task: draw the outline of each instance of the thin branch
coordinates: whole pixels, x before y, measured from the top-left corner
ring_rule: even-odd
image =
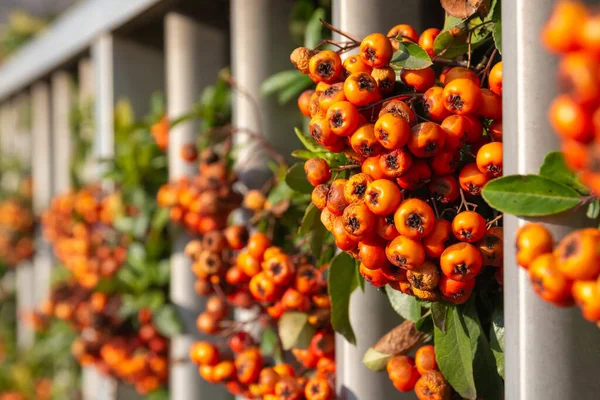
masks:
[[[337,33],[351,40],[352,41],[360,44],[362,40],[358,37],[349,33],[342,31],[338,28],[321,19],[320,20],[321,24],[332,31]]]
[[[487,223],[486,229],[489,229],[493,224],[497,222],[501,219],[503,218],[503,214],[500,214],[492,220]]]

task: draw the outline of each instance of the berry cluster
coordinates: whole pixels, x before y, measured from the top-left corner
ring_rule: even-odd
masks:
[[[329,311],[330,303],[321,269],[309,264],[302,257],[290,256],[281,247],[273,246],[270,239],[263,233],[248,234],[245,227],[233,225],[222,231],[212,231],[203,236],[201,240],[192,240],[184,250],[193,261],[192,270],[197,277],[196,288],[198,294],[208,297],[205,311],[197,318],[197,326],[200,331],[208,334],[229,336],[229,352],[224,349],[219,351],[215,345],[205,342],[197,342],[190,350],[190,358],[199,365],[201,376],[209,382],[222,383],[234,394],[243,394],[249,398],[314,399],[329,399],[333,397],[333,381],[335,372],[334,355],[334,337],[329,321]],[[261,353],[253,338],[243,330],[243,324],[226,320],[230,306],[259,309],[255,320],[264,326],[275,325],[284,313],[293,311],[307,313],[309,323],[317,330],[308,349],[292,349],[292,353],[304,369],[317,371],[315,378],[307,379],[304,374],[300,374],[290,365],[279,362],[273,366]],[[252,204],[255,193],[244,202]]]
[[[157,195],[158,206],[170,208],[170,217],[172,222],[183,225],[190,234],[205,234],[212,231],[225,228],[228,216],[231,211],[239,206],[241,199],[231,188],[234,179],[229,173],[225,160],[210,148],[200,154],[199,174],[192,179],[186,178],[162,186]]]
[[[584,317],[591,322],[600,322],[600,254],[598,250],[600,246],[600,231],[595,228],[590,228],[574,231],[562,239],[555,249],[553,237],[545,227],[536,223],[528,223],[518,229],[516,243],[517,252],[516,257],[518,264],[523,268],[527,270],[535,292],[544,300],[558,306],[570,306],[575,302],[581,309]]]
[[[553,128],[560,136],[562,153],[568,166],[579,173],[582,181],[595,192],[600,192],[600,183],[597,159],[598,155],[600,131],[600,75],[597,70],[600,60],[600,14],[591,12],[581,1],[559,1],[543,31],[542,41],[549,50],[559,55],[560,59],[559,70],[559,78],[565,91],[554,99],[549,110],[549,120]]]
[[[502,228],[494,225],[500,219],[480,202],[481,189],[489,180],[502,175],[502,62],[491,67],[492,58],[480,72],[465,66],[447,67],[441,70],[434,66],[416,70],[402,69],[397,82],[392,57],[398,43],[395,37],[420,44],[429,54],[434,55],[433,42],[439,30],[429,29],[419,36],[409,25],[398,25],[387,36],[377,32],[367,36],[359,43],[360,54],[341,60],[339,51],[298,48],[291,55],[291,63],[317,83],[316,89],[303,92],[298,101],[300,111],[309,118],[309,133],[319,145],[334,153],[345,152],[349,165],[331,168],[323,158],[312,158],[305,162],[306,177],[314,187],[312,202],[320,210],[322,223],[333,235],[337,246],[361,261],[360,272],[367,281],[376,286],[388,284],[394,288],[428,301],[444,300],[463,304],[470,296],[483,266],[498,266],[496,276],[500,283],[502,274]],[[488,73],[488,88],[480,88]]]
[[[396,356],[389,361],[387,365],[388,376],[398,390],[402,392],[407,392],[414,391],[419,400],[427,400],[432,399],[449,400],[453,390],[439,370],[435,356],[434,347],[431,345],[421,346],[417,351],[414,358],[402,355]]]
[[[70,280],[53,287],[50,297],[41,304],[39,315],[46,319],[54,317],[70,324],[80,334],[72,346],[73,357],[83,366],[95,366],[101,373],[120,379],[133,385],[138,393],[145,395],[161,387],[168,380],[168,339],[160,334],[152,323],[152,315],[149,310],[141,309],[135,321],[125,319],[120,315],[121,301],[120,296],[91,291],[74,280]]]
[[[108,278],[115,275],[127,258],[127,248],[130,242],[130,238],[113,228],[114,217],[120,213],[135,215],[136,209],[123,210],[120,195],[116,192],[108,194],[98,186],[89,186],[76,191],[71,191],[53,198],[50,208],[42,216],[42,226],[44,238],[52,244],[54,253],[60,262],[72,273],[74,278],[83,286],[87,288],[95,288],[101,278]]]
[[[9,198],[0,202],[0,261],[10,267],[14,267],[23,261],[30,259],[33,255],[33,233],[34,225],[33,216],[30,208],[21,200],[14,198]]]

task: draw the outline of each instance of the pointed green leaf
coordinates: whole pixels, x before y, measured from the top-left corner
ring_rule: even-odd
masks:
[[[170,337],[177,334],[181,332],[183,327],[175,310],[172,305],[163,305],[154,313],[153,322],[160,333],[166,337]]]
[[[298,192],[308,194],[312,193],[313,189],[312,185],[308,182],[304,168],[304,163],[300,162],[291,166],[286,175],[285,180],[289,187]]]
[[[490,343],[491,349],[496,360],[496,364],[498,373],[504,379],[505,366],[504,351],[504,312],[502,302],[494,308],[492,315],[492,324],[490,330]]]
[[[373,371],[377,372],[385,370],[388,362],[395,356],[393,355],[381,353],[372,348],[369,348],[363,357],[362,362],[366,367]]]
[[[315,327],[308,323],[308,314],[299,312],[286,312],[281,317],[278,322],[279,335],[281,340],[283,349],[288,350],[295,348],[306,349],[310,341],[315,332]]]
[[[580,203],[580,194],[573,189],[563,184],[547,178],[535,175],[511,175],[495,179],[487,183],[482,192],[482,196],[489,205],[499,211],[520,216],[540,216],[556,214],[571,209]]]
[[[356,344],[356,339],[349,317],[349,309],[350,297],[353,291],[357,288],[358,284],[356,276],[356,266],[355,261],[351,256],[344,252],[337,255],[331,262],[328,279],[329,283],[329,293],[331,300],[331,322],[334,330],[344,336],[349,343]]]
[[[439,301],[431,304],[431,310],[433,322],[437,328],[443,332],[447,331],[446,330],[447,304]]]
[[[385,289],[392,308],[403,318],[416,323],[421,317],[421,308],[420,304],[414,296],[410,296],[392,288],[390,285],[386,285]]]
[[[279,92],[283,90],[290,85],[299,80],[301,80],[304,75],[294,68],[290,70],[285,70],[274,74],[267,78],[261,85],[260,92],[262,96],[269,96],[275,93]]]
[[[320,217],[321,211],[311,202],[306,209],[299,228],[298,231],[298,235],[301,236],[308,234],[311,230],[317,221],[320,221]]]
[[[306,135],[299,129],[294,127],[294,131],[296,135],[302,143],[306,149],[314,153],[323,152],[324,149],[317,144],[312,137]]]
[[[448,306],[448,312],[446,320],[446,332],[442,332],[437,326],[434,326],[434,343],[436,358],[438,364],[441,372],[453,388],[463,397],[474,400],[476,397],[476,391],[473,373],[471,342],[463,324],[461,316],[456,306]]]
[[[564,184],[574,189],[583,194],[588,194],[589,190],[586,186],[582,184],[575,173],[568,168],[564,160],[564,158],[561,152],[557,151],[558,152],[552,152],[547,154],[541,167],[540,166],[539,174],[545,177]]]
[[[415,43],[406,41],[404,42],[399,42],[399,49],[394,54],[390,66],[396,70],[402,69],[417,70],[426,68],[433,64],[432,63],[431,59],[425,50]]]

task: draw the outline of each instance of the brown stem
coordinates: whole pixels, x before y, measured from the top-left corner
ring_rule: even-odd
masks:
[[[503,214],[500,214],[492,220],[487,223],[486,229],[489,229],[492,225],[498,221],[503,218]]]
[[[327,22],[321,19],[320,20],[321,24],[332,31],[337,33],[349,39],[354,42],[359,44],[362,40],[358,37],[356,36],[340,30],[340,29],[335,27]]]
[[[496,50],[495,47],[484,69],[479,73],[483,76],[481,76],[481,87],[485,86],[484,85],[485,80],[487,77],[490,71],[493,60],[497,52],[497,48]]]
[[[337,167],[331,168],[331,170],[337,172],[345,170],[355,169],[357,168],[361,168],[361,165],[357,164],[352,164],[348,165],[345,165]]]

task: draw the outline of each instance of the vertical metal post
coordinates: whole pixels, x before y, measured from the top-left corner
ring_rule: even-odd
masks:
[[[340,399],[381,399],[388,398],[405,399],[414,398],[414,394],[402,394],[395,389],[385,373],[376,374],[369,371],[362,363],[362,358],[367,349],[401,321],[399,316],[393,311],[385,294],[367,284],[364,293],[359,289],[352,294],[350,305],[350,319],[353,324],[357,340],[356,346],[347,343],[343,337],[336,335],[337,392]],[[431,4],[427,10],[423,0],[412,0],[391,2],[386,0],[373,0],[366,2],[359,0],[333,0],[333,25],[345,31],[361,37],[376,32],[385,33],[394,26],[401,23],[411,24],[417,31],[436,25],[438,15],[432,13],[430,9],[442,11],[438,4]]]
[[[232,72],[237,83],[252,99],[237,91],[234,97],[234,126],[246,129],[263,134],[272,145],[286,156],[300,145],[293,133],[293,126],[301,127],[302,120],[294,102],[284,107],[278,104],[274,98],[260,98],[260,84],[273,73],[292,68],[288,56],[295,46],[289,33],[289,19],[293,3],[289,1],[269,0],[255,0],[251,2],[243,0],[230,0],[232,35],[231,39],[232,59]],[[248,188],[258,188],[270,177],[270,172],[265,162],[264,152],[258,143],[243,135],[239,135],[240,152],[238,160],[237,170],[241,180]]]
[[[62,193],[68,190],[70,186],[70,165],[72,149],[70,127],[70,115],[73,102],[73,83],[71,75],[64,71],[58,71],[53,74],[51,78],[52,100],[52,117],[53,157],[53,189],[55,193]]]
[[[160,51],[127,39],[121,38],[107,32],[100,37],[92,44],[92,58],[94,75],[95,99],[95,111],[94,115],[96,135],[94,139],[94,155],[96,160],[113,158],[114,154],[114,110],[116,102],[121,99],[129,100],[136,116],[142,116],[148,112],[150,107],[149,100],[151,95],[154,91],[163,89],[164,75],[163,55]],[[95,370],[86,370],[84,384],[92,386],[84,388],[84,400],[113,400],[115,393],[122,393],[114,381],[99,375]],[[105,170],[103,164],[98,164],[96,176],[101,177]],[[140,398],[132,394],[125,398]]]
[[[86,117],[90,116],[91,120],[85,122],[89,123],[82,126],[80,134],[86,138],[91,138],[94,134],[94,127],[93,114],[95,98],[95,85],[94,64],[90,58],[83,58],[78,65],[78,93],[77,106],[80,112],[86,113]],[[80,176],[85,183],[92,181],[94,174],[94,165],[92,157],[88,157],[81,167]],[[87,115],[88,111],[91,114]]]
[[[165,38],[168,118],[172,120],[188,112],[199,97],[204,88],[214,82],[218,75],[219,70],[225,66],[227,61],[227,45],[225,31],[216,27],[201,23],[181,13],[171,12],[165,16]],[[184,233],[175,238],[171,261],[171,271],[170,292],[171,300],[178,310],[185,327],[184,333],[171,338],[171,360],[187,359],[189,348],[200,336],[195,325],[196,316],[204,309],[204,300],[194,292],[194,276],[191,270],[191,262],[185,255],[183,250],[189,239]],[[170,397],[175,400],[210,399],[225,399],[231,397],[222,386],[209,384],[199,377],[197,367],[188,360],[171,366],[170,377]],[[171,181],[183,177],[191,177],[197,173],[197,163],[188,163],[179,156],[180,150],[183,145],[195,143],[199,127],[198,121],[189,121],[174,127],[169,134],[169,177]],[[210,49],[210,57],[206,57],[205,49]]]
[[[33,213],[39,216],[49,205],[54,191],[53,144],[51,133],[51,119],[50,88],[47,82],[38,82],[32,87],[31,94],[33,150],[32,165],[33,187]],[[38,305],[47,297],[53,264],[53,258],[50,246],[45,242],[41,236],[40,228],[38,226],[36,234],[36,250],[33,263],[34,285],[30,290],[34,291],[34,304]]]
[[[600,344],[597,326],[584,320],[578,308],[560,309],[542,301],[534,294],[526,272],[516,265],[513,239],[515,231],[526,220],[512,216],[505,216],[505,328],[506,398],[523,400],[596,399],[600,390],[598,375],[598,361],[600,357]],[[558,141],[547,121],[547,112],[549,104],[556,93],[553,87],[556,81],[556,59],[540,47],[540,32],[551,11],[554,2],[543,0],[505,0],[502,5],[503,35],[504,122],[505,174],[519,174],[536,173],[546,154],[559,148]],[[542,219],[552,231],[557,240],[575,228],[591,223],[581,214],[566,213],[557,217]]]

